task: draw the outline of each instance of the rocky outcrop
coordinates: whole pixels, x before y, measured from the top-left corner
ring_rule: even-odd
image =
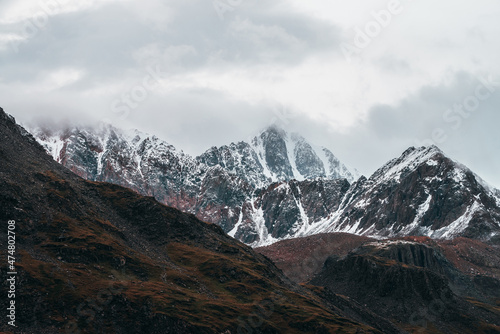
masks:
[[[305,283],[312,279],[316,274],[320,272],[327,258],[333,255],[340,257],[345,256],[354,249],[369,241],[373,241],[373,239],[367,237],[344,233],[329,233],[283,240],[268,246],[253,248],[258,252],[270,258],[289,278],[298,283]]]
[[[396,240],[370,241],[353,250],[345,256],[332,256],[327,259],[322,269],[309,283],[326,289],[323,294],[326,299],[330,293],[345,296],[372,310],[380,317],[392,319],[393,323],[408,324],[408,328],[425,332],[435,330],[446,333],[465,332],[469,331],[494,332],[500,329],[500,311],[496,306],[498,294],[488,295],[484,293],[492,290],[500,281],[492,277],[484,276],[479,277],[466,275],[453,266],[434,242],[427,240],[423,242],[397,239]],[[434,243],[431,247],[427,242]]]
[[[314,180],[298,181],[294,180],[286,182],[272,184],[267,188],[255,191],[253,197],[245,207],[240,224],[236,225],[230,234],[249,244],[257,245],[262,244],[262,239],[268,243],[275,241],[304,235],[310,227],[336,210],[350,185],[345,179],[331,180],[318,179]],[[259,223],[257,230],[261,233],[254,238],[248,234],[248,229],[253,226],[255,222]]]

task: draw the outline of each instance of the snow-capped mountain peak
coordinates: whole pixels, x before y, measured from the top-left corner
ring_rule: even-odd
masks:
[[[312,227],[311,231],[346,232],[364,235],[384,237],[415,235],[423,235],[435,238],[452,238],[459,235],[487,240],[500,233],[500,206],[494,191],[485,187],[467,167],[450,159],[436,146],[409,148],[400,157],[390,161],[379,169],[368,179],[359,179],[345,195],[339,208],[330,219]]]
[[[275,126],[271,126],[252,139],[251,146],[257,154],[259,161],[267,175],[274,182],[286,181],[294,179],[301,181],[307,179],[313,179],[319,177],[333,179],[345,178],[352,183],[356,178],[357,172],[352,171],[338,160],[332,152],[326,148],[310,144],[304,137],[297,133],[289,133],[282,129]]]
[[[427,164],[430,166],[438,165],[439,161],[439,157],[443,156],[443,152],[435,146],[430,146],[426,147],[418,147],[420,148],[411,147],[404,152],[401,156],[390,161],[380,168],[368,179],[373,182],[395,181],[399,181],[405,175],[412,172],[423,164]]]
[[[345,232],[378,237],[416,235],[424,235],[436,238],[452,238],[459,235],[488,240],[500,234],[500,200],[499,191],[489,186],[466,167],[449,158],[435,146],[408,149],[399,157],[388,162],[368,178],[361,177],[356,181],[355,173],[340,162],[329,149],[311,144],[299,134],[272,127],[263,130],[250,140],[212,148],[194,159],[158,137],[135,131],[122,131],[108,125],[96,129],[78,128],[56,131],[35,129],[31,132],[55,159],[79,175],[90,180],[111,182],[131,188],[145,195],[153,196],[163,203],[194,214],[205,221],[216,223],[236,238],[254,246],[268,244],[278,240],[326,232]]]

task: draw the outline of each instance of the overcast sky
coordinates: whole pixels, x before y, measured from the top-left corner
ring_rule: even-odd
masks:
[[[242,140],[273,123],[301,133],[312,142],[329,147],[340,159],[368,176],[378,167],[410,146],[436,144],[451,157],[460,161],[496,187],[500,187],[500,66],[500,3],[496,0],[457,1],[403,0],[380,1],[268,0],[79,0],[1,0],[0,5],[0,106],[24,123],[40,119],[77,122],[97,122],[103,120],[124,128],[135,128],[158,135],[188,153],[198,154],[212,146]]]

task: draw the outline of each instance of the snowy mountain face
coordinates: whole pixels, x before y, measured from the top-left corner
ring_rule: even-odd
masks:
[[[56,160],[77,174],[88,180],[109,182],[125,186],[145,195],[153,196],[163,203],[182,209],[191,209],[191,199],[197,194],[202,178],[206,173],[205,167],[197,163],[195,159],[177,150],[172,146],[154,136],[149,136],[138,131],[122,132],[110,126],[103,126],[99,129],[73,129],[56,133],[52,133],[38,129],[32,132],[37,139]]]
[[[484,240],[489,240],[500,237],[500,202],[499,191],[489,186],[466,167],[448,158],[436,147],[411,148],[379,169],[368,179],[362,177],[351,185],[344,179],[336,179],[331,172],[329,180],[313,177],[324,172],[324,165],[328,166],[337,172],[342,171],[332,153],[328,164],[320,164],[316,158],[320,155],[298,136],[280,140],[283,136],[274,135],[267,145],[260,145],[259,138],[254,139],[253,146],[261,164],[269,177],[279,180],[292,170],[295,180],[289,181],[278,181],[254,194],[243,206],[237,223],[229,234],[253,246],[269,244],[278,240],[327,232],[345,232],[368,236],[387,237],[415,235],[446,239],[462,236]],[[274,168],[273,161],[264,160],[269,150],[280,151],[279,156],[286,167]],[[288,164],[292,159],[284,154],[284,144],[299,150],[293,163]]]
[[[284,239],[307,235],[308,230],[322,221],[332,212],[336,211],[343,197],[350,187],[349,182],[344,179],[330,180],[318,178],[320,179],[299,181],[295,180],[272,184],[267,188],[255,192],[253,197],[244,204],[239,221],[229,234],[253,246],[266,245]]]
[[[369,179],[363,178],[354,183],[344,197],[337,211],[331,214],[328,219],[312,227],[306,233],[341,231],[364,235],[386,237],[416,235],[442,239],[451,239],[458,236],[462,236],[484,240],[490,240],[500,235],[500,208],[498,198],[494,191],[482,185],[474,173],[464,166],[447,158],[437,147],[409,148],[402,156],[389,162],[373,174]]]
[[[322,147],[314,147],[298,134],[294,133],[290,134],[276,127],[271,127],[253,138],[250,143],[242,142],[225,146],[212,148],[196,158],[201,162],[209,166],[218,165],[245,180],[250,184],[258,188],[265,187],[271,183],[294,180],[309,180],[317,178],[338,179],[343,178],[351,182],[360,177],[356,170],[352,171],[338,160],[330,150]]]
[[[252,246],[266,245],[278,240],[329,232],[345,232],[368,236],[385,237],[416,235],[450,239],[456,236],[463,236],[485,240],[500,238],[500,200],[499,191],[488,185],[464,166],[448,158],[436,147],[411,148],[379,169],[368,179],[362,177],[352,183],[356,176],[327,149],[313,146],[298,134],[290,134],[273,126],[247,142],[232,143],[226,146],[212,148],[195,159],[154,136],[150,136],[136,131],[122,132],[110,126],[104,126],[99,129],[75,129],[53,133],[35,128],[34,135],[55,159],[79,175],[89,180],[111,182],[131,188],[144,195],[153,196],[162,203],[194,214],[200,219],[218,224],[230,235]]]

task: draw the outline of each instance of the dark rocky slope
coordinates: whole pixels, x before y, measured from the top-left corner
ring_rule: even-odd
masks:
[[[439,247],[430,240],[412,240],[404,239],[370,242],[364,244],[343,257],[333,256],[327,259],[322,269],[308,284],[325,288],[319,293],[326,299],[337,300],[338,295],[345,296],[375,312],[378,316],[389,319],[401,329],[418,332],[433,333],[495,333],[500,331],[500,292],[493,293],[492,287],[499,286],[500,280],[491,276],[471,276],[461,272],[448,260]],[[337,294],[331,298],[331,293]]]

